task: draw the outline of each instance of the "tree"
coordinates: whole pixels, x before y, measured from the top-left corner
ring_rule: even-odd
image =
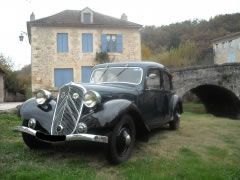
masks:
[[[151,57],[151,51],[149,47],[144,44],[142,44],[142,50],[141,48],[142,53],[141,51],[142,55],[142,59],[150,59]]]
[[[14,71],[13,68],[13,64],[10,58],[5,57],[3,54],[0,54],[0,66],[1,70],[5,73],[5,87],[9,92],[16,93],[20,93],[25,95],[29,92],[31,85],[31,67],[30,65],[24,66],[21,70],[17,71]]]
[[[212,40],[230,33],[232,33],[240,31],[240,13],[220,15],[210,19],[209,21],[196,19],[192,21],[186,21],[158,27],[154,26],[147,26],[143,27],[141,31],[142,43],[145,46],[142,46],[142,54],[145,56],[146,47],[150,48],[146,51],[151,52],[149,59],[154,59],[156,60],[160,57],[166,59],[172,57],[176,50],[178,54],[178,49],[183,50],[181,46],[188,44],[187,47],[189,47],[189,42],[193,43],[198,52],[193,65],[198,64],[213,64],[213,57]],[[183,64],[175,62],[177,64]],[[181,61],[176,59],[174,60]]]

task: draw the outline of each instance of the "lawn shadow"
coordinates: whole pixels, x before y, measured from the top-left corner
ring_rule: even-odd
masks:
[[[74,163],[81,164],[82,162],[86,162],[91,165],[91,166],[96,168],[107,167],[110,165],[106,158],[106,148],[107,144],[97,143],[85,141],[70,141],[68,142],[64,142],[54,143],[51,147],[40,150],[37,151],[37,156],[42,157],[40,158],[53,159],[59,161],[59,163],[66,160],[69,161],[74,160]],[[144,152],[144,147],[145,149],[147,145],[151,145],[154,140],[151,139],[164,139],[167,137],[163,135],[168,132],[170,128],[163,126],[165,127],[157,128],[151,131],[148,136],[149,141],[144,141],[137,139],[136,142],[134,150],[132,155],[134,156],[135,153],[141,153],[142,149]]]

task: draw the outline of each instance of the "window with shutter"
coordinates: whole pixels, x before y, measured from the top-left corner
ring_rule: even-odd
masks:
[[[68,33],[57,33],[57,52],[68,52]]]
[[[122,39],[122,35],[120,34],[103,34],[102,37],[102,52],[117,52],[122,53],[123,47]]]
[[[91,22],[91,13],[83,13],[83,22],[86,24],[90,24]]]
[[[83,33],[82,36],[82,51],[85,52],[93,52],[93,37],[92,33]]]

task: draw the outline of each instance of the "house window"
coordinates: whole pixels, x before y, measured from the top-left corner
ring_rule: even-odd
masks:
[[[83,13],[83,23],[90,24],[91,22],[91,13]]]
[[[57,33],[57,52],[68,52],[68,33]]]
[[[227,58],[229,64],[230,63],[236,62],[236,54],[233,52],[229,52],[228,55],[228,60]]]
[[[93,37],[92,33],[83,33],[82,36],[82,52],[93,52]]]
[[[102,37],[102,52],[115,52],[122,53],[123,49],[122,35],[120,34],[103,34]]]

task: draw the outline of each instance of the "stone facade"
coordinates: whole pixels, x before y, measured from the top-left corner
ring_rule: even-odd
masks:
[[[111,62],[130,61],[141,60],[141,42],[139,29],[143,26],[138,24],[128,21],[125,14],[124,19],[118,19],[98,13],[89,8],[85,8],[82,10],[66,10],[49,17],[35,20],[35,16],[31,15],[31,20],[27,24],[29,40],[31,47],[32,80],[32,90],[33,92],[39,89],[44,89],[55,90],[54,73],[54,69],[58,69],[65,68],[71,68],[71,72],[73,76],[73,82],[80,82],[82,79],[81,75],[83,68],[81,67],[86,67],[85,70],[89,67],[96,65],[95,57],[97,52],[106,51],[111,51],[107,49],[103,50],[107,43],[105,38],[113,36],[119,38],[120,35],[120,40],[115,40],[117,50],[110,50],[114,52],[108,52]],[[69,50],[59,52],[58,47],[59,44],[57,39],[59,34],[63,34],[67,35],[67,49]],[[91,35],[91,51],[81,50],[86,48],[86,43],[83,48],[81,43],[87,40],[82,39],[83,34],[86,35],[86,33]],[[60,74],[60,78],[66,75]],[[104,41],[104,46],[101,45]],[[64,42],[66,44],[65,39]]]
[[[218,39],[213,42],[214,58],[214,63],[217,64],[232,63],[236,62],[240,62],[240,32],[239,35],[231,37],[233,36],[229,35]]]
[[[123,38],[123,53],[109,53],[110,60],[115,62],[122,61],[137,60],[141,60],[141,47],[140,32],[136,29],[91,29],[69,28],[43,27],[32,27],[31,31],[32,33],[31,49],[32,69],[32,90],[34,91],[38,89],[45,88],[50,89],[54,88],[54,68],[73,68],[75,82],[80,82],[81,78],[81,66],[94,66],[96,63],[95,58],[96,52],[100,52],[101,42],[101,33],[110,34],[116,34],[121,33]],[[69,52],[65,53],[58,53],[57,48],[56,39],[57,33],[62,33],[60,32],[68,33]],[[93,52],[89,53],[82,53],[82,47],[81,38],[82,33],[93,33]]]

